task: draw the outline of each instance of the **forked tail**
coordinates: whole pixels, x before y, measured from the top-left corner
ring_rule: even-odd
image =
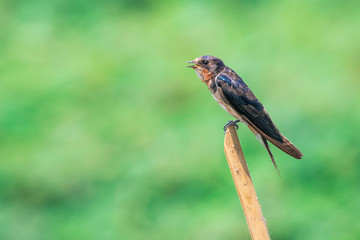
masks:
[[[279,170],[277,165],[274,159],[272,152],[271,152],[266,138],[262,136],[261,137],[265,147],[271,158],[273,164],[279,176],[280,176]]]
[[[301,159],[303,155],[298,148],[295,147],[287,138],[282,135],[283,142],[281,143],[271,138],[267,138],[270,142],[283,151],[293,157],[297,159]]]

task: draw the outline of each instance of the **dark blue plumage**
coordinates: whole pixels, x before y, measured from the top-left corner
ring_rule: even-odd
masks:
[[[303,156],[301,152],[286,138],[282,135],[271,119],[264,107],[240,77],[230,68],[224,65],[224,63],[218,58],[212,56],[206,55],[189,62],[196,65],[188,66],[195,70],[202,82],[204,82],[208,87],[216,101],[228,112],[240,121],[246,124],[250,129],[265,146],[276,168],[277,168],[271,152],[267,143],[268,140],[283,151],[292,156],[299,159]]]

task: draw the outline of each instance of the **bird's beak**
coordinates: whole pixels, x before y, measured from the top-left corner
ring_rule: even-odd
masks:
[[[197,66],[195,65],[191,65],[189,66],[186,67],[194,68]],[[195,64],[195,62],[193,61],[188,61],[187,63]]]

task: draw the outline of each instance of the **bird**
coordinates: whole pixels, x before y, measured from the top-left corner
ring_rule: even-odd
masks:
[[[231,124],[238,128],[237,122],[244,123],[264,146],[266,149],[277,172],[279,173],[278,167],[270,150],[268,141],[287,154],[297,159],[301,159],[303,155],[300,150],[283,135],[280,132],[269,116],[262,103],[258,100],[250,89],[236,72],[224,64],[222,60],[216,57],[209,55],[204,55],[186,63],[194,64],[187,67],[193,68],[202,82],[206,84],[212,95],[219,105],[230,114],[238,120],[234,121],[229,121],[224,127],[224,133]]]

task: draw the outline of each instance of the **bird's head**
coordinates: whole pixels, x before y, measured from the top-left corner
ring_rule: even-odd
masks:
[[[199,57],[192,61],[187,62],[195,65],[193,65],[187,66],[193,68],[196,72],[201,80],[204,80],[211,75],[216,75],[222,71],[222,70],[225,66],[221,59],[208,55],[203,56]]]

